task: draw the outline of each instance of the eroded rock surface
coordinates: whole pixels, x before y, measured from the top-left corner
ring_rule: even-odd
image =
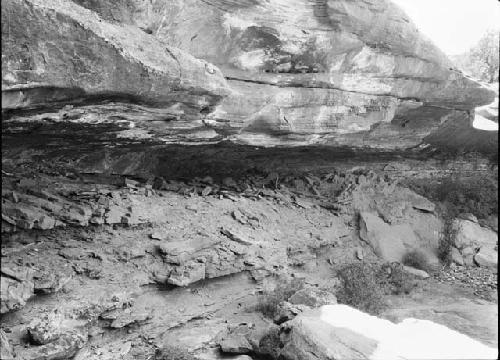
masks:
[[[413,273],[405,304],[392,303],[387,317],[410,313],[465,329],[467,335],[495,346],[497,329],[487,321],[494,314],[496,233],[495,219],[460,219],[462,237],[457,238],[454,258],[471,267],[452,267],[427,274],[411,268],[381,263],[400,261],[409,250],[420,250],[436,266],[443,224],[438,206],[399,183],[400,179],[490,175],[498,170],[497,160],[470,153],[450,158],[451,150],[472,150],[495,155],[496,133],[471,132],[473,108],[491,102],[493,93],[454,70],[441,52],[419,34],[408,18],[388,1],[165,0],[7,0],[2,2],[2,267],[1,272],[2,356],[29,359],[219,359],[283,358],[288,359],[331,358],[330,326],[318,325],[317,307],[336,303],[340,282],[334,275],[345,265],[366,262]],[[372,353],[374,342],[359,333],[336,329],[334,357],[363,358]],[[444,305],[459,289],[469,291],[456,307]],[[428,300],[448,282],[454,289],[436,301]],[[410,304],[410,297],[425,284],[432,290]],[[472,234],[478,229],[488,240],[479,245]],[[283,281],[300,284],[300,290],[277,286]]]
[[[389,1],[256,1],[241,3],[221,1],[108,1],[101,2],[60,0],[23,2],[12,0],[5,3],[2,29],[4,56],[2,81],[3,109],[44,105],[45,109],[36,112],[11,114],[6,123],[16,132],[35,123],[45,129],[55,122],[82,124],[98,124],[105,129],[108,137],[146,142],[191,142],[228,140],[238,143],[269,146],[282,145],[311,145],[346,146],[359,148],[406,149],[423,144],[454,149],[465,147],[479,151],[494,152],[496,136],[472,129],[473,108],[493,102],[494,92],[470,79],[454,69],[444,54],[419,33],[407,16]],[[457,131],[456,137],[444,136],[443,131]],[[111,97],[114,102],[102,104],[102,99]],[[84,103],[74,103],[75,99],[87,99]],[[29,28],[20,19],[29,19]]]
[[[241,177],[202,176],[183,180],[160,178],[144,179],[102,174],[66,175],[65,170],[49,175],[25,165],[3,176],[4,219],[2,250],[2,280],[29,287],[22,297],[2,291],[2,313],[5,309],[6,336],[15,354],[35,359],[39,355],[61,357],[76,354],[77,358],[128,358],[153,356],[157,348],[181,345],[201,359],[218,359],[220,349],[234,353],[249,352],[276,356],[276,325],[293,319],[311,308],[336,302],[334,270],[348,263],[363,261],[380,261],[378,254],[359,237],[357,215],[367,210],[388,227],[402,224],[415,233],[413,246],[420,249],[434,249],[436,240],[432,231],[417,232],[421,223],[440,225],[434,204],[400,185],[386,175],[360,169],[345,173],[336,170],[284,174],[279,172],[250,172]],[[307,285],[278,304],[275,315],[262,322],[252,309],[258,308],[262,292],[283,276],[302,281]],[[22,224],[38,224],[39,212],[55,220],[48,229]],[[229,324],[242,327],[241,331],[228,332],[224,343],[214,340],[219,332],[227,330]],[[433,278],[418,280],[429,283]],[[483,267],[475,269],[492,272]],[[27,211],[16,212],[16,207]]]
[[[332,305],[302,314],[282,327],[282,339],[284,346],[281,355],[286,359],[377,359],[402,357],[408,359],[434,358],[443,356],[453,358],[477,358],[494,359],[496,355],[496,349],[485,345],[462,334],[439,324],[430,321],[408,318],[396,324],[387,320],[368,315],[344,305]],[[438,334],[440,338],[440,342],[435,342],[430,339]]]
[[[24,1],[12,0],[3,4],[5,10],[2,14],[2,50],[4,55],[2,59],[2,109],[9,109],[67,101],[90,96],[120,96],[159,105],[169,110],[164,113],[170,117],[196,115],[203,109],[214,105],[229,91],[220,71],[215,67],[173,47],[164,44],[135,27],[104,21],[94,12],[79,6],[71,1]]]

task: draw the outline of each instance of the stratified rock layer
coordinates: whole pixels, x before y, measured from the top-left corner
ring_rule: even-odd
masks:
[[[235,141],[256,144],[281,144],[268,135],[278,136],[287,143],[299,140],[305,143],[324,142],[335,145],[371,146],[398,147],[414,146],[446,121],[454,122],[470,116],[464,111],[493,100],[493,93],[455,70],[445,55],[420,33],[403,12],[389,1],[252,1],[238,2],[218,0],[200,1],[192,0],[129,6],[126,14],[118,15],[117,6],[109,4],[101,13],[149,29],[160,39],[217,65],[224,73],[234,91],[211,116],[213,126],[233,133]],[[321,140],[310,135],[321,135]]]
[[[9,117],[7,123],[18,130],[27,122],[44,125],[56,121],[103,125],[107,129],[118,126],[121,131],[119,137],[139,141],[184,142],[229,140],[254,145],[320,145],[391,149],[411,148],[427,142],[435,147],[467,148],[482,151],[495,148],[497,139],[472,129],[472,108],[493,102],[494,93],[454,69],[444,54],[420,34],[405,14],[389,1],[313,1],[257,0],[238,2],[222,0],[135,1],[29,0],[7,0],[4,5],[2,35],[3,63],[3,109],[67,102],[78,98],[119,96],[120,102],[103,105],[92,103],[59,112],[55,109],[34,115]],[[130,100],[154,104],[157,108],[130,106]]]
[[[58,101],[62,102],[90,96],[116,96],[159,105],[169,110],[170,115],[193,115],[216,104],[227,92],[227,85],[220,71],[211,65],[175,48],[164,44],[136,27],[123,24],[105,22],[94,12],[79,6],[70,1],[59,0],[43,1],[33,0],[27,1],[9,0],[2,3],[2,109],[9,109],[37,105],[45,105]]]

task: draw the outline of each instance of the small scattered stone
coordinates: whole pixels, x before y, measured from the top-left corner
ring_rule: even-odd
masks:
[[[123,181],[124,186],[130,188],[136,188],[138,187],[140,183],[139,182],[125,177]]]
[[[201,194],[201,195],[205,197],[206,196],[207,196],[213,191],[212,187],[208,186],[204,188]]]
[[[246,354],[252,352],[252,346],[243,334],[231,334],[227,336],[229,337],[223,339],[219,344],[220,348],[223,353],[240,354]]]
[[[151,234],[150,233],[150,238],[156,240],[164,240],[164,236],[159,232],[155,232]]]

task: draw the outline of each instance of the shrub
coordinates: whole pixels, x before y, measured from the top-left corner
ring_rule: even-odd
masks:
[[[440,236],[438,252],[438,256],[442,263],[448,266],[451,262],[451,254],[454,243],[455,235],[455,231],[453,228],[453,218],[447,215],[444,220],[443,230]]]
[[[255,310],[260,312],[267,317],[273,319],[277,315],[277,311],[281,302],[286,301],[296,292],[302,289],[304,285],[303,280],[299,279],[294,279],[291,281],[283,281],[277,284],[274,290],[267,292],[259,297],[258,303]]]
[[[468,178],[460,178],[451,176],[443,178],[437,181],[429,181],[429,179],[413,179],[406,184],[409,188],[421,195],[435,201],[441,202],[445,207],[447,216],[454,217],[461,213],[471,213],[482,220],[493,214],[498,214],[498,179],[493,176],[481,175]]]
[[[380,275],[378,278],[385,293],[398,295],[405,294],[409,294],[414,287],[414,283],[412,282],[409,274],[405,271],[403,269],[402,265],[398,263],[392,263],[390,264],[386,264],[382,267]]]
[[[405,255],[402,260],[404,265],[408,266],[428,272],[432,271],[431,270],[431,266],[428,262],[426,255],[420,251],[416,250],[414,250],[405,254]]]
[[[372,265],[365,263],[355,263],[343,266],[337,273],[341,281],[341,286],[336,295],[339,302],[340,303],[352,306],[366,312],[373,314],[378,314],[385,306],[383,298],[383,289],[380,281],[377,280],[377,277],[380,273],[380,269],[377,269]]]
[[[280,337],[280,329],[277,325],[276,327],[274,327],[268,332],[263,336],[259,342],[258,350],[258,354],[266,358],[277,359],[279,358],[279,351],[283,346]]]

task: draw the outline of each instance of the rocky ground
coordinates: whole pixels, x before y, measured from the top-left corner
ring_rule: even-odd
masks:
[[[387,176],[370,171],[324,171],[284,176],[274,172],[218,179],[208,176],[182,180],[160,178],[134,179],[116,175],[83,174],[49,171],[43,174],[28,164],[18,170],[3,171],[2,180],[2,335],[19,359],[63,359],[76,355],[75,359],[169,359],[178,359],[172,353],[184,351],[200,359],[224,359],[222,352],[236,356],[246,354],[255,359],[277,355],[270,350],[280,346],[266,343],[266,334],[280,328],[259,311],[263,293],[286,281],[298,281],[307,289],[304,295],[295,295],[295,303],[282,310],[278,324],[311,306],[321,305],[322,297],[317,292],[325,291],[333,297],[338,286],[336,270],[348,263],[388,261],[399,254],[378,252],[372,241],[402,231],[413,232],[416,243],[404,243],[405,248],[418,245],[432,255],[432,229],[440,224],[433,203],[401,186]],[[496,319],[496,282],[492,268],[454,267],[438,271],[431,278],[413,277],[415,289],[408,295],[388,295],[389,308],[382,314],[391,320],[414,314],[446,325],[496,347],[497,325],[483,319]],[[360,238],[359,213],[368,228]],[[374,223],[367,214],[378,214]],[[457,297],[450,306],[449,296]],[[421,229],[423,220],[429,229]]]

